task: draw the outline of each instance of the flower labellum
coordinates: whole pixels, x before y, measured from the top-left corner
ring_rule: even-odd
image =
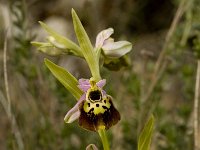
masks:
[[[73,108],[66,115],[64,120],[69,123],[72,122],[69,120],[75,120],[73,116],[76,116],[76,119],[79,119],[79,125],[84,128],[91,131],[97,131],[100,129],[108,129],[112,126],[116,124],[120,119],[120,115],[119,113],[114,106],[112,102],[112,97],[106,94],[106,92],[102,89],[106,82],[106,80],[100,80],[100,81],[96,83],[95,81],[85,79],[81,79],[80,78],[78,87],[84,92],[83,96],[81,98]],[[78,117],[74,114],[78,114],[79,111],[80,113],[79,117]]]

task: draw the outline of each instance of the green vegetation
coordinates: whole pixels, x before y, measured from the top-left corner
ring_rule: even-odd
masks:
[[[84,45],[78,46],[82,39],[75,40],[71,16],[71,7],[75,9],[91,41],[91,45],[95,45],[95,36],[102,30],[112,26],[115,31],[114,37],[118,42],[121,38],[132,42],[133,49],[130,53],[118,59],[107,57],[103,54],[95,53],[95,57],[100,57],[99,65],[101,70],[101,77],[108,79],[104,90],[114,98],[113,102],[121,115],[121,121],[116,125],[107,131],[110,150],[143,150],[142,143],[146,143],[153,150],[197,150],[199,134],[196,132],[200,125],[199,114],[200,105],[198,82],[200,63],[199,57],[200,53],[200,0],[165,0],[161,1],[157,0],[131,1],[124,0],[109,1],[105,0],[99,1],[85,1],[77,2],[63,1],[7,0],[0,1],[0,37],[0,116],[1,120],[0,127],[0,149],[48,150],[52,149],[71,150],[83,150],[90,144],[95,144],[99,150],[103,148],[100,138],[95,132],[90,132],[80,128],[77,122],[70,124],[64,123],[64,116],[76,103],[81,91],[75,93],[76,89],[71,89],[73,95],[65,89],[72,85],[61,85],[66,83],[65,76],[58,81],[51,73],[61,66],[67,70],[78,79],[91,77],[86,61],[82,59],[88,53]],[[44,64],[44,57],[54,62],[55,70],[49,71],[48,66],[51,62],[46,60]],[[46,39],[46,33],[44,33],[40,23],[54,39]],[[144,133],[151,135],[153,139],[143,138]],[[51,53],[47,48],[55,48],[57,53]],[[94,70],[93,75],[100,79],[99,73]],[[70,80],[73,87],[77,80]],[[40,52],[50,52],[51,56]],[[95,68],[99,64],[95,64],[89,68]],[[30,41],[48,41],[39,43]],[[32,44],[39,47],[39,52]],[[85,53],[80,52],[83,47]],[[70,41],[64,38],[69,37]]]

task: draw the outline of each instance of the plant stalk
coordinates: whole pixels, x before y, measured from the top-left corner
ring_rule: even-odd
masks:
[[[108,139],[106,134],[105,129],[100,129],[98,132],[102,142],[104,150],[110,150]]]
[[[200,142],[199,144],[200,136],[200,126],[199,122],[200,124],[199,115],[199,108],[200,102],[199,104],[200,100],[200,59],[198,59],[197,64],[197,69],[196,80],[195,91],[194,106],[194,150],[200,150]]]

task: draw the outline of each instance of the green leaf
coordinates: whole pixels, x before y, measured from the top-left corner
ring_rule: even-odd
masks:
[[[70,91],[73,96],[78,100],[79,100],[79,99],[83,93],[78,87],[77,88],[78,83],[77,79],[71,74],[68,72],[63,68],[55,64],[49,60],[47,59],[44,60],[45,64],[55,77],[63,84],[66,89]]]
[[[145,125],[145,126],[143,130],[140,134],[139,137],[138,146],[138,150],[149,150],[150,148],[151,139],[154,125],[155,120],[153,114],[148,121]]]
[[[97,56],[86,32],[82,25],[80,20],[77,15],[75,11],[72,8],[72,15],[74,27],[75,32],[80,46],[82,50],[83,55],[85,58],[88,64],[91,71],[92,75],[94,79],[94,80],[99,81],[101,79],[99,71],[99,58]]]
[[[49,27],[44,23],[40,21],[39,20],[40,25],[53,37],[54,37],[57,42],[65,46],[67,50],[68,49],[72,51],[73,51],[74,54],[81,57],[83,56],[81,50],[79,46],[70,40],[66,38],[65,37],[60,35],[54,31],[54,30]],[[63,50],[65,50],[64,48]]]

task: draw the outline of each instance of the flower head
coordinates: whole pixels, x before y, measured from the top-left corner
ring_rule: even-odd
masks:
[[[78,86],[84,93],[79,100],[75,106],[66,114],[65,119],[64,117],[65,122],[70,123],[77,119],[79,119],[79,125],[84,128],[88,130],[94,131],[98,131],[100,129],[108,129],[112,126],[116,124],[120,119],[120,115],[119,113],[114,106],[112,102],[112,97],[106,94],[106,92],[102,89],[106,83],[106,80],[104,79],[96,83],[95,81],[86,79],[81,79],[79,80],[79,84]]]
[[[114,33],[114,32],[113,28],[110,28],[106,29],[102,31],[98,34],[96,38],[96,42],[95,46],[97,49],[100,48],[103,50],[104,54],[108,57],[114,58],[118,58],[128,53],[132,48],[132,44],[130,42],[126,41],[120,41],[114,42],[114,39],[109,37]]]

